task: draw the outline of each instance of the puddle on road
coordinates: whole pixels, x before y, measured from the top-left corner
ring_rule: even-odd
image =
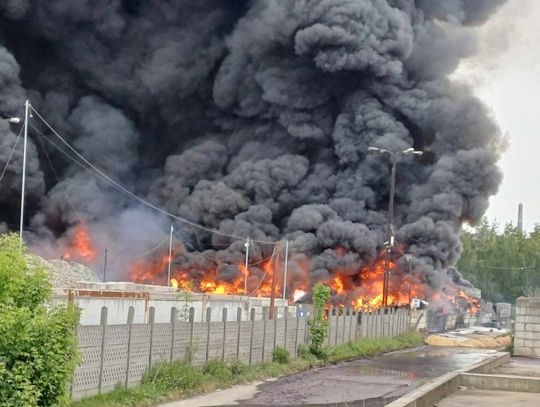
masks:
[[[417,386],[454,370],[468,367],[492,355],[495,351],[466,348],[439,348],[426,346],[419,348],[405,350],[361,360],[323,367],[281,378],[273,382],[260,385],[257,394],[251,399],[239,403],[246,406],[285,406],[308,405],[356,406],[373,405],[381,406],[409,392]]]
[[[479,362],[486,358],[487,354],[495,353],[491,351],[462,348],[427,348],[395,352],[379,357],[371,359],[366,359],[351,363],[342,367],[352,374],[361,375],[377,375],[392,376],[410,380],[433,378],[440,376],[454,370],[464,368]]]

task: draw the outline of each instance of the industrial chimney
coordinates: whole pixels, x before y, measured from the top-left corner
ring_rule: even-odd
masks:
[[[519,231],[523,231],[523,205],[521,202],[518,206],[518,221],[517,226]]]

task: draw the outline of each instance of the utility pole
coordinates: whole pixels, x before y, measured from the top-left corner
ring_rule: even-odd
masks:
[[[410,279],[412,278],[411,273],[412,273],[411,264],[411,256],[410,254],[406,254],[405,256],[408,264],[409,273],[408,290],[408,305],[410,308],[411,302],[411,283]]]
[[[24,216],[25,194],[26,169],[27,149],[28,127],[29,111],[30,105],[28,100],[26,100],[25,105],[24,135],[23,150],[23,159],[22,178],[21,197],[20,220],[20,248],[22,251],[23,241],[23,230]]]
[[[373,147],[368,147],[368,151],[377,152],[381,154],[389,154],[392,166],[391,169],[390,190],[387,225],[387,237],[385,259],[385,263],[383,281],[382,306],[387,308],[388,302],[388,293],[390,269],[390,260],[392,248],[394,244],[394,197],[395,187],[396,167],[398,158],[402,155],[412,154],[415,155],[423,155],[423,151],[418,151],[411,147],[402,151],[391,151],[383,148]]]
[[[383,294],[382,303],[383,307],[387,307],[388,303],[388,292],[390,268],[391,252],[394,242],[393,220],[394,216],[393,212],[394,204],[395,181],[397,158],[394,154],[391,158],[392,167],[391,169],[390,192],[388,212],[387,231],[387,243],[385,257],[385,264],[383,280]]]
[[[172,240],[174,228],[172,224],[171,223],[170,230],[169,247],[168,266],[167,282],[167,286],[171,286],[171,273],[172,253]]]
[[[288,297],[286,297],[287,279],[288,267],[289,241],[287,240],[284,242],[286,243],[285,248],[285,253],[284,268],[283,287],[283,298],[284,300]]]
[[[249,257],[250,239],[248,236],[244,245],[246,250],[245,259],[244,281],[244,292],[247,297],[248,294],[247,287],[248,271]]]
[[[108,250],[106,247],[104,250],[104,261],[103,278],[103,282],[106,282],[107,268],[107,260]]]
[[[276,280],[276,272],[275,268],[276,264],[280,264],[278,263],[279,253],[279,242],[276,243],[276,248],[274,249],[276,253],[276,259],[274,262],[272,270],[272,274],[271,295],[270,303],[269,316],[269,320],[273,320],[275,316],[275,293],[277,281]]]

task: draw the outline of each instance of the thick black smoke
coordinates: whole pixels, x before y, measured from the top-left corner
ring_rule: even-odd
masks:
[[[462,252],[459,237],[462,223],[478,221],[488,206],[488,198],[496,192],[501,179],[497,163],[500,152],[500,132],[489,113],[469,89],[448,79],[461,60],[476,52],[476,39],[467,26],[483,23],[505,0],[149,0],[49,0],[11,0],[0,3],[0,115],[20,115],[26,97],[83,155],[128,188],[170,212],[229,234],[267,241],[291,240],[291,281],[300,278],[308,261],[312,280],[326,278],[337,269],[352,274],[376,259],[384,243],[390,165],[387,159],[367,152],[368,145],[397,150],[413,147],[426,152],[421,158],[405,157],[398,163],[396,191],[396,230],[401,250],[413,256],[413,266],[433,287],[441,283]],[[58,256],[78,221],[85,220],[100,251],[107,246],[117,279],[123,279],[129,256],[145,251],[167,236],[169,220],[116,191],[71,162],[31,128],[28,175],[28,237],[37,249]],[[212,258],[231,265],[243,262],[243,242],[177,224],[190,246],[206,253],[205,259],[192,253],[181,255],[177,263],[188,269],[202,268]],[[5,228],[18,224],[21,155],[20,144],[0,186],[0,208]],[[18,128],[0,123],[2,165],[11,150]],[[251,255],[254,262],[271,254],[272,245],[257,245]],[[237,277],[238,269],[223,266],[217,270],[225,280]],[[34,127],[55,140],[34,117]]]

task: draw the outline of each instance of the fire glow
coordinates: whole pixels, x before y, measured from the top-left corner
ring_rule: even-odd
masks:
[[[198,292],[207,294],[244,295],[259,297],[272,297],[272,285],[275,284],[274,296],[281,297],[283,289],[283,265],[269,259],[247,269],[244,264],[229,265],[236,270],[233,281],[221,278],[217,262],[214,268],[199,270],[183,269],[172,261],[171,266],[171,278],[168,282],[169,252],[164,252],[141,258],[128,263],[129,279],[135,283],[166,285],[187,292]],[[372,311],[382,307],[383,280],[385,271],[384,255],[380,255],[375,262],[358,270],[334,270],[323,282],[331,288],[333,305],[349,307],[362,311]],[[389,306],[408,306],[413,298],[429,299],[435,303],[467,308],[474,313],[479,309],[479,299],[473,297],[458,288],[453,287],[444,291],[427,293],[427,285],[423,278],[414,273],[399,271],[396,263],[389,262],[389,277],[388,302]],[[83,222],[77,226],[63,258],[90,263],[96,259],[96,251],[88,228]],[[293,278],[290,273],[287,283],[287,292],[291,301],[296,302],[309,297],[310,277],[310,263],[308,258],[295,259],[296,271]],[[180,256],[183,248],[179,246],[172,248],[172,260]],[[346,250],[341,248],[335,252],[343,256],[347,254]],[[248,282],[247,291],[243,285]]]
[[[244,288],[245,265],[241,264],[234,266],[237,270],[235,279],[231,281],[226,281],[220,278],[217,268],[206,270],[184,270],[173,263],[171,267],[171,279],[168,285],[184,291],[212,294],[246,295],[260,297],[270,297],[272,293],[272,282],[275,273],[275,297],[281,297],[283,288],[283,268],[270,260],[261,263],[258,267],[249,267],[247,274],[248,285],[247,294]],[[370,311],[382,307],[382,292],[384,269],[384,259],[379,259],[369,267],[362,268],[354,274],[347,274],[337,271],[324,281],[331,289],[334,303],[364,311]],[[388,298],[389,305],[396,306],[407,306],[412,298],[417,297],[425,297],[424,289],[425,285],[423,281],[415,282],[413,276],[400,274],[395,271],[396,265],[391,262],[390,269],[391,275]],[[167,285],[168,263],[168,255],[163,254],[152,260],[145,260],[130,264],[130,280],[140,283]],[[295,279],[287,279],[287,291],[291,301],[296,302],[307,296],[310,285],[308,261],[303,266],[305,269],[300,280],[297,273]],[[202,275],[198,279],[194,275]]]
[[[69,244],[63,256],[64,259],[69,260],[78,260],[88,262],[93,261],[96,257],[96,252],[88,229],[84,223],[80,223],[76,226],[74,235]]]

